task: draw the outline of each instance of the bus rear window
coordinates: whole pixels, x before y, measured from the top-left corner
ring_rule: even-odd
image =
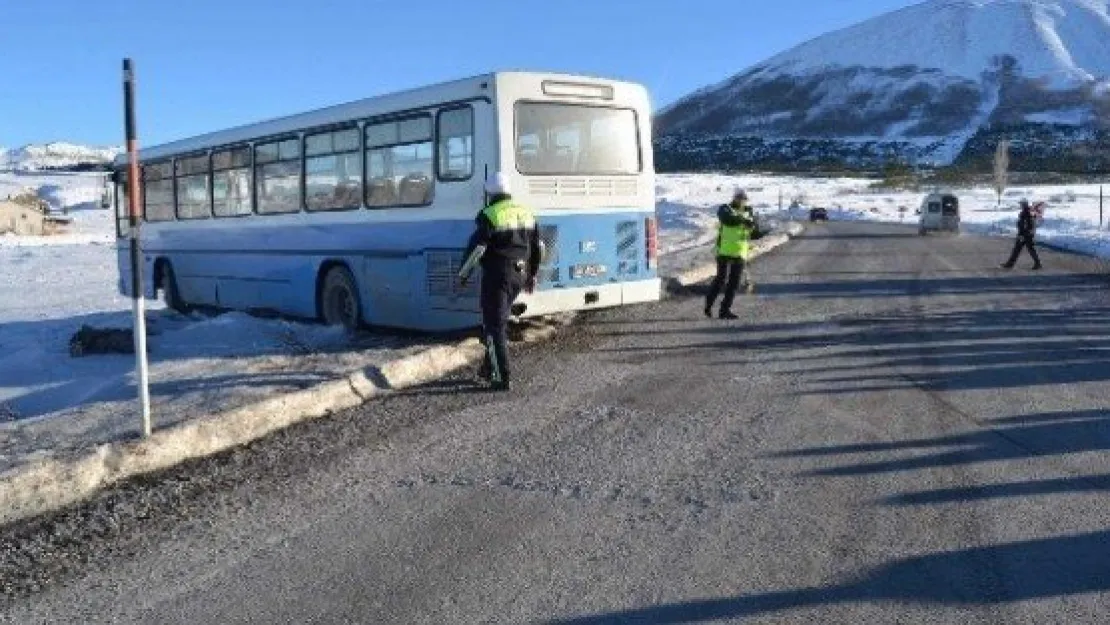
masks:
[[[632,110],[565,104],[520,102],[516,106],[516,133],[515,138],[517,170],[524,174],[558,174],[571,175],[632,174],[639,173],[642,168],[636,113]]]

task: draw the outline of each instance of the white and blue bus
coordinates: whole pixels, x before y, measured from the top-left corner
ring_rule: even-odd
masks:
[[[484,204],[483,180],[492,171],[508,174],[516,199],[534,208],[546,249],[536,292],[520,297],[513,314],[525,317],[659,300],[651,122],[648,95],[642,86],[626,82],[548,73],[505,72],[485,75],[354,102],[187,139],[140,151],[144,296],[163,295],[167,305],[180,310],[193,306],[270,312],[355,327],[369,325],[431,331],[465,329],[479,324],[476,280],[461,289],[455,279],[475,217]],[[115,161],[120,291],[130,296],[125,155]]]

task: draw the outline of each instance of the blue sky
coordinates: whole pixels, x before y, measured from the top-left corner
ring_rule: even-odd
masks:
[[[629,79],[647,84],[657,105],[664,105],[697,88],[722,79],[787,48],[822,33],[913,3],[909,0],[521,0],[184,0],[177,2],[157,0],[0,0],[0,68],[0,147],[57,140],[96,144],[122,144],[120,61],[127,55],[135,60],[138,78],[138,119],[141,145],[151,145],[208,131],[495,69],[545,69]]]

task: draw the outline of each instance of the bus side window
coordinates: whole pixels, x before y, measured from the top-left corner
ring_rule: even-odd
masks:
[[[211,200],[209,187],[210,167],[209,156],[206,154],[197,156],[177,159],[175,165],[176,187],[176,206],[178,219],[203,219],[211,216]]]
[[[434,189],[432,182],[434,164],[433,133],[431,114],[412,118],[367,125],[365,129],[366,206],[379,208],[391,206],[419,206],[431,204]]]
[[[330,210],[353,209],[361,206],[361,182],[359,158],[359,130],[353,127],[340,130],[309,135],[305,138],[306,204],[307,210]]]
[[[470,179],[473,174],[474,160],[474,150],[473,109],[469,106],[440,111],[438,115],[438,128],[437,135],[439,162],[439,179],[446,181],[462,181]]]
[[[252,192],[251,155],[249,146],[214,151],[212,157],[213,179],[213,210],[216,217],[239,217],[249,215],[253,213]]]
[[[163,161],[142,166],[142,174],[143,190],[141,194],[143,201],[143,215],[148,222],[171,221],[175,219],[175,206],[173,172],[173,161]]]
[[[293,213],[300,211],[301,166],[300,139],[286,139],[255,146],[255,163],[254,182],[256,187],[257,209],[260,214],[270,214]]]

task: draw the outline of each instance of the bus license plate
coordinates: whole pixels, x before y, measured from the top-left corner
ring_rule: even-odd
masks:
[[[607,273],[607,268],[605,265],[597,264],[581,264],[572,266],[572,278],[590,278],[602,276]]]

